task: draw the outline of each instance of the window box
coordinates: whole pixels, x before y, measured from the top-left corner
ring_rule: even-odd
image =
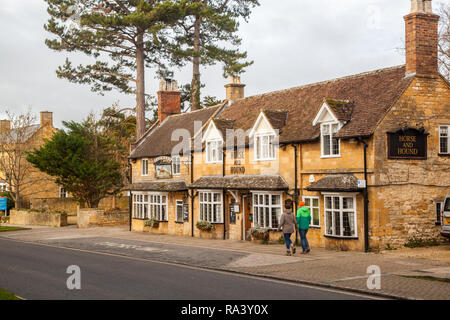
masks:
[[[149,219],[145,220],[144,226],[147,227],[154,228],[158,228],[160,222],[154,219]]]
[[[197,229],[198,229],[205,232],[212,232],[215,228],[215,227],[212,223],[205,221],[198,221],[196,225]]]

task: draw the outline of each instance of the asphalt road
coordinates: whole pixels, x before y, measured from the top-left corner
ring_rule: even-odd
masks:
[[[142,299],[155,300],[267,300],[348,299],[360,299],[365,298],[356,295],[292,284],[199,269],[148,261],[141,259],[52,247],[8,240],[0,239],[0,287],[26,299],[127,299],[138,300]],[[81,290],[68,290],[66,282],[71,275],[65,272],[70,265],[80,266],[81,274]]]

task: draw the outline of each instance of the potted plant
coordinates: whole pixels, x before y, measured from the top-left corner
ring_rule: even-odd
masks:
[[[254,227],[249,230],[249,234],[253,237],[251,238],[261,240],[265,243],[268,242],[269,238],[269,228],[255,227]]]
[[[151,219],[147,219],[144,224],[145,227],[156,228],[160,227],[159,226],[159,221],[155,220],[157,219],[152,218]]]
[[[198,221],[196,225],[196,226],[199,230],[207,232],[212,232],[210,231],[214,230],[214,225],[209,222],[203,221]]]

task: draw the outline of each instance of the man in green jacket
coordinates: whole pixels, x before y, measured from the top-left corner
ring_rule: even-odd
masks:
[[[306,237],[307,232],[308,232],[311,220],[311,216],[309,208],[305,206],[307,205],[302,200],[299,204],[299,209],[297,210],[296,217],[300,235],[302,248],[303,250],[302,254],[306,254],[306,253],[310,252],[310,249],[308,241]]]

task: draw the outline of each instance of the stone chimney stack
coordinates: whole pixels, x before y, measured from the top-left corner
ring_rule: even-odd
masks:
[[[42,111],[41,113],[40,111],[40,126],[42,127],[49,126],[53,126],[53,113],[51,112],[46,111]]]
[[[230,76],[230,83],[226,85],[225,84],[226,92],[226,99],[229,101],[233,101],[244,98],[245,97],[244,92],[245,84],[241,84],[241,82],[240,77],[236,76]]]
[[[178,88],[177,81],[167,78],[160,80],[160,87],[158,93],[158,119],[161,124],[168,116],[182,113],[181,112],[181,94]]]
[[[439,16],[432,13],[432,0],[411,0],[411,13],[404,17],[406,28],[406,76],[415,75],[421,77],[438,77],[439,73],[438,68],[438,26]]]
[[[9,120],[0,120],[0,133],[3,133],[10,130],[11,128],[11,121]]]

